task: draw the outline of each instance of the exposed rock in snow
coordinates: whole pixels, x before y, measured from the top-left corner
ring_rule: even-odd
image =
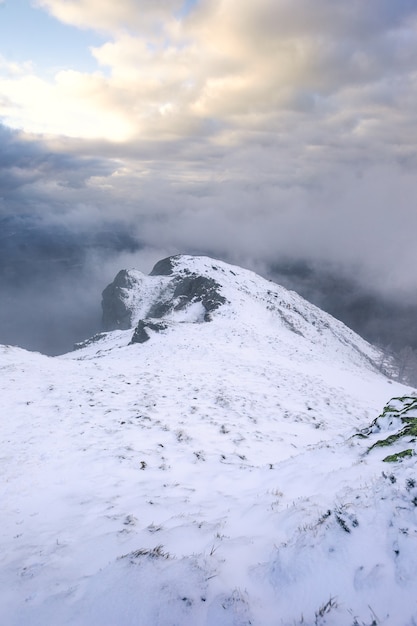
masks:
[[[150,339],[149,331],[160,332],[166,329],[167,325],[163,322],[154,322],[150,320],[146,321],[140,320],[137,325],[134,333],[130,343],[132,344],[139,343],[144,343]]]
[[[105,330],[126,329],[131,327],[132,308],[129,296],[129,292],[134,288],[136,289],[140,288],[141,281],[138,277],[137,273],[129,272],[125,270],[121,270],[117,275],[112,283],[106,287],[102,294],[103,326]]]
[[[147,320],[164,318],[169,319],[178,313],[182,314],[193,312],[192,321],[210,321],[212,312],[227,302],[221,291],[221,285],[212,277],[199,273],[198,268],[189,256],[188,263],[185,257],[178,256],[168,258],[158,262],[148,277],[142,275],[135,270],[121,270],[115,279],[103,292],[102,306],[103,310],[103,324],[106,330],[124,329],[132,327],[133,323],[138,324],[133,342],[138,341],[138,337],[143,337],[143,326],[151,324]]]

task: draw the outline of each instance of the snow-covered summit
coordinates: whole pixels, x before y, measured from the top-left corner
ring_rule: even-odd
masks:
[[[185,320],[198,322],[211,320],[211,313],[227,302],[225,297],[221,294],[222,286],[213,275],[217,271],[225,272],[225,268],[216,267],[211,260],[203,257],[178,256],[165,259],[157,263],[148,277],[135,270],[121,270],[115,279],[103,292],[103,324],[108,329],[129,328],[138,323],[140,319],[169,319],[179,321]],[[227,288],[227,281],[222,282]]]
[[[245,270],[203,257],[178,256],[159,262],[148,277],[136,270],[122,271],[103,296],[108,330],[68,355],[51,358],[10,347],[0,347],[0,394],[3,410],[0,422],[1,503],[0,536],[0,623],[9,626],[262,626],[368,626],[414,626],[417,622],[417,559],[416,392],[384,377],[377,369],[379,352],[350,330],[297,295]]]
[[[103,292],[103,323],[106,330],[134,330],[124,335],[122,342],[144,343],[157,332],[169,332],[182,323],[214,322],[214,326],[226,334],[225,340],[237,340],[239,336],[255,343],[273,341],[285,344],[290,351],[304,351],[308,360],[326,353],[330,354],[332,359],[359,364],[374,368],[380,359],[380,354],[376,349],[340,322],[305,300],[297,294],[263,278],[251,271],[203,256],[176,255],[159,261],[148,276],[137,270],[121,270],[113,281]],[[108,343],[110,338],[99,336],[97,348]],[[218,337],[218,331],[212,328],[209,332]]]

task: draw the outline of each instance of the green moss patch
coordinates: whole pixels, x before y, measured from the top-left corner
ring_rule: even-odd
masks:
[[[411,421],[409,417],[406,422],[408,422],[406,426],[398,432],[391,435],[384,439],[378,441],[369,448],[370,450],[376,447],[380,447],[387,446],[391,445],[400,439],[406,436],[409,436],[413,438],[417,437],[417,418],[412,418]]]
[[[387,456],[382,460],[385,462],[396,462],[401,460],[404,458],[406,458],[414,456],[414,451],[411,449],[407,449],[403,451],[392,455]]]
[[[382,430],[391,430],[391,434],[384,438],[377,441],[368,448],[368,452],[375,448],[391,446],[406,437],[408,438],[407,443],[414,443],[417,438],[417,398],[410,396],[404,396],[391,399],[381,414],[372,423],[370,427],[361,432],[361,436],[367,436]],[[411,447],[398,453],[387,456],[383,461],[390,462],[394,462],[413,455],[415,452]]]

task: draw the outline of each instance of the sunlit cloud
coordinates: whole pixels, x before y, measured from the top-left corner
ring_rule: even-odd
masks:
[[[35,0],[35,5],[45,9],[58,20],[78,27],[104,31],[113,34],[125,29],[139,31],[149,28],[161,28],[167,17],[177,15],[183,6],[183,0],[154,0],[150,2],[142,0],[119,0],[115,2],[111,0],[65,0]]]
[[[110,40],[90,50],[100,68],[98,72],[63,71],[56,73],[51,82],[40,79],[31,68],[14,67],[15,79],[9,75],[1,80],[0,90],[10,105],[1,113],[9,124],[32,131],[120,141],[152,139],[173,140],[210,135],[219,145],[224,144],[226,126],[235,137],[244,137],[245,129],[293,134],[302,125],[314,127],[318,122],[330,128],[342,114],[350,118],[357,134],[371,139],[380,123],[388,128],[390,113],[408,101],[402,112],[403,120],[413,115],[410,106],[415,94],[414,68],[417,61],[417,37],[413,12],[408,2],[398,2],[394,8],[384,0],[367,3],[354,2],[349,5],[320,0],[315,3],[297,0],[297,9],[288,0],[248,2],[236,9],[236,4],[230,0],[200,0],[189,13],[181,17],[182,2],[171,0],[149,3],[125,0],[116,4],[112,2],[40,0],[36,3],[58,19],[78,27],[107,30]],[[322,141],[326,140],[324,127]]]

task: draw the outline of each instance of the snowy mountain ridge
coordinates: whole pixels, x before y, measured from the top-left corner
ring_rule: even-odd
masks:
[[[52,358],[10,347],[0,348],[0,392],[5,406],[0,428],[3,510],[0,528],[0,622],[12,626],[91,626],[289,626],[294,624],[364,626],[375,624],[413,626],[417,623],[417,556],[416,398],[414,390],[384,378],[376,369],[380,353],[350,330],[298,296],[248,271],[207,258],[179,256],[158,263],[149,277],[135,270],[123,271],[103,294],[104,316],[109,330],[70,354]],[[140,329],[142,341],[132,341]]]
[[[365,359],[371,366],[376,365],[381,357],[379,351],[361,338],[342,323],[306,301],[297,294],[258,276],[254,272],[205,257],[178,255],[158,262],[148,277],[137,270],[121,270],[112,284],[103,291],[103,321],[108,330],[137,328],[139,323],[142,330],[147,324],[156,325],[155,331],[164,330],[180,323],[198,323],[221,319],[224,326],[226,319],[244,332],[265,333],[266,327],[279,340],[283,340],[288,332],[298,334],[313,345],[319,344],[323,350],[330,349],[334,357],[335,339],[339,350],[348,348],[350,359],[358,358],[361,364]],[[152,333],[151,327],[145,338],[146,341]]]

